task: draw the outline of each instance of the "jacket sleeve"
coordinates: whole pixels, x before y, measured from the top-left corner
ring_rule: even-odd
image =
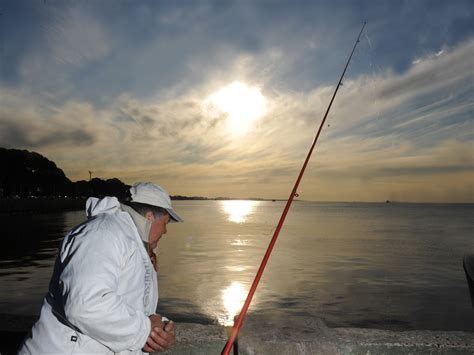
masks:
[[[115,352],[130,350],[134,351],[139,350],[145,345],[151,327],[149,318],[142,310],[138,310],[125,303],[117,291],[120,272],[132,252],[129,245],[119,238],[124,233],[113,223],[102,223],[100,228],[85,235],[79,235],[74,238],[85,238],[78,243],[72,243],[68,250],[63,250],[61,257],[64,258],[63,253],[72,256],[68,267],[63,274],[63,281],[67,298],[65,305],[65,314],[68,320],[84,334],[103,344]]]

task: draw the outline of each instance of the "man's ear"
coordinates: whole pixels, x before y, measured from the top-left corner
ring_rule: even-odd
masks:
[[[146,211],[145,218],[150,221],[154,221],[155,218],[153,212],[149,211],[147,213]]]

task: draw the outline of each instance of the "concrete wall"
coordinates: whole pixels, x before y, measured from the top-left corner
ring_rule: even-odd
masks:
[[[329,328],[321,321],[317,319],[295,320],[291,324],[286,321],[277,323],[266,320],[249,318],[245,321],[238,339],[238,354],[245,355],[270,354],[288,355],[297,354],[450,354],[474,354],[474,333],[465,332],[429,331],[405,331],[401,332],[370,329],[348,328]],[[220,354],[227,340],[226,331],[223,327],[181,323],[177,325],[177,346],[166,354]]]
[[[238,353],[242,355],[271,354],[362,354],[366,355],[383,354],[467,354],[474,355],[474,333],[466,332],[426,331],[405,331],[401,332],[370,329],[348,328],[329,328],[321,321],[317,319],[285,320],[276,321],[247,317],[238,339]],[[216,325],[206,325],[187,323],[177,323],[177,346],[164,354],[183,355],[220,354],[227,340],[229,329]],[[1,355],[14,354],[19,343],[37,317],[30,317],[0,314],[0,351]]]
[[[370,329],[348,328],[329,328],[319,319],[295,319],[290,324],[286,321],[277,323],[251,318],[246,320],[239,337],[239,354],[245,355],[256,354],[387,354],[474,354],[474,333],[464,332],[429,331],[405,331],[401,332]]]

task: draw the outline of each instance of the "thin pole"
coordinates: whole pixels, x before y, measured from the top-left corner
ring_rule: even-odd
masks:
[[[364,22],[343,71],[337,85],[313,142],[298,176],[287,202],[266,252],[261,263],[247,297],[237,320],[234,326],[231,334],[221,354],[228,355],[230,352],[239,332],[259,282],[262,276],[267,263],[285,220],[287,214],[294,198],[297,192],[298,187],[321,132],[329,112],[339,88],[342,84],[342,80],[358,43],[359,43],[361,35],[366,24],[366,22]]]

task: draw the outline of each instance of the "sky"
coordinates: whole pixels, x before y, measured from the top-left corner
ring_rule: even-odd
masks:
[[[116,177],[129,184],[139,181],[157,182],[174,195],[247,198],[287,198],[293,186],[363,22],[367,23],[298,191],[300,199],[318,201],[474,202],[474,2],[470,0],[436,1],[349,0],[317,1],[121,1],[0,0],[0,147],[34,150],[54,161],[72,181],[89,179],[89,171],[103,179]]]

